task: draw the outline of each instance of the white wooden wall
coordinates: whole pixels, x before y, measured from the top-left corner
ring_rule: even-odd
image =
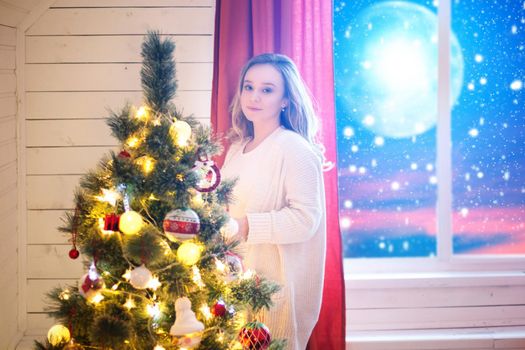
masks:
[[[187,113],[196,115],[203,123],[209,123],[213,51],[214,10],[212,0],[57,0],[27,31],[25,37],[25,88],[27,176],[27,334],[43,334],[53,322],[42,313],[45,305],[44,296],[53,286],[76,282],[84,272],[80,260],[74,261],[67,256],[71,247],[67,237],[57,231],[64,210],[71,209],[74,189],[83,173],[97,164],[100,157],[110,149],[116,149],[116,143],[105,124],[105,119],[108,115],[107,108],[118,110],[128,101],[139,105],[142,97],[139,72],[141,67],[141,44],[147,30],[158,30],[164,35],[169,35],[176,44],[175,53],[178,87],[175,103]]]
[[[18,265],[17,202],[17,154],[16,131],[16,114],[17,106],[15,93],[16,89],[15,67],[16,55],[16,32],[15,23],[0,15],[0,241],[0,285],[2,289],[0,301],[0,309],[2,313],[0,320],[0,348],[6,348],[11,340],[16,336],[18,323],[18,283]],[[0,4],[0,14],[9,9]]]

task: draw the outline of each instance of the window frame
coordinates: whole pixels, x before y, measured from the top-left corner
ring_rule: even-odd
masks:
[[[440,274],[444,272],[515,271],[522,271],[525,264],[525,255],[453,255],[452,204],[452,154],[450,92],[450,40],[451,26],[452,0],[440,0],[438,4],[438,97],[437,101],[438,105],[436,164],[438,184],[437,189],[436,218],[437,225],[436,242],[437,257],[405,258],[344,258],[344,267],[345,275],[378,273],[383,274],[410,273],[414,272],[427,273],[442,277]]]

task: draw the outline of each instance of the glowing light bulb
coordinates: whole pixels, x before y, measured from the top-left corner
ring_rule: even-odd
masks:
[[[220,261],[220,260],[216,258],[215,261],[216,267],[218,271],[222,273],[226,271],[226,265]]]
[[[124,308],[125,307],[129,310],[136,307],[136,306],[133,299],[130,296],[124,304]]]
[[[89,301],[90,301],[94,304],[99,304],[104,298],[104,296],[100,293],[98,293],[94,295]]]
[[[152,172],[155,166],[155,159],[152,158],[148,156],[144,156],[138,159],[137,160],[137,164],[139,164],[142,168],[143,172],[147,175]]]
[[[140,143],[140,139],[137,137],[133,136],[129,138],[128,138],[126,142],[126,145],[131,148],[133,148],[137,147]]]
[[[153,303],[155,304],[150,304],[146,306],[146,310],[149,316],[150,315],[152,318],[157,319],[158,319],[161,314],[160,305],[159,303]]]
[[[109,189],[102,189],[102,195],[100,196],[96,196],[95,198],[102,202],[106,202],[112,205],[113,206],[115,206],[117,201],[120,197],[119,193],[113,190]]]
[[[146,106],[142,106],[136,111],[135,116],[135,118],[143,120],[147,120],[149,117],[149,111],[147,107]]]
[[[162,284],[159,280],[157,276],[155,276],[148,282],[147,287],[148,288],[154,290],[154,291],[158,289]]]
[[[129,280],[131,276],[131,270],[129,269],[127,269],[125,273],[121,276],[127,281],[129,281]]]
[[[59,295],[59,299],[64,300],[69,300],[70,296],[70,292],[69,289],[66,289],[62,291]]]
[[[212,317],[213,316],[210,309],[207,304],[203,304],[199,309],[205,318],[206,320],[210,320]]]
[[[200,271],[197,266],[194,265],[192,268],[193,272],[193,275],[192,279],[195,284],[199,287],[201,288],[205,286],[205,285],[202,280],[201,276]]]

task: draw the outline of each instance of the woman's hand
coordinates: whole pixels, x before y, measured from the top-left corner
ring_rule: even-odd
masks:
[[[242,218],[235,218],[236,222],[237,221],[239,229],[238,234],[241,240],[245,242],[247,240],[248,236],[249,229],[249,225],[248,221],[247,216],[243,216]]]

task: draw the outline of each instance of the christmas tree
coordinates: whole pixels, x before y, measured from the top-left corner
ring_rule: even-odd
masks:
[[[170,101],[176,92],[175,65],[172,55],[175,45],[169,40],[161,40],[159,33],[148,33],[142,48],[143,65],[141,76],[145,104],[139,108],[128,105],[117,113],[111,113],[107,123],[122,147],[120,152],[111,152],[101,160],[97,168],[87,173],[82,179],[74,197],[75,211],[65,213],[62,231],[71,234],[71,259],[83,256],[86,272],[75,287],[57,288],[49,293],[50,301],[48,313],[60,322],[49,330],[47,343],[35,342],[36,349],[282,349],[286,341],[272,340],[268,329],[256,319],[258,311],[271,306],[271,297],[280,287],[251,271],[244,271],[241,258],[235,253],[237,225],[224,209],[231,199],[234,180],[220,179],[220,171],[210,158],[222,151],[219,141],[212,137],[210,129],[200,125],[191,117],[185,117]]]

